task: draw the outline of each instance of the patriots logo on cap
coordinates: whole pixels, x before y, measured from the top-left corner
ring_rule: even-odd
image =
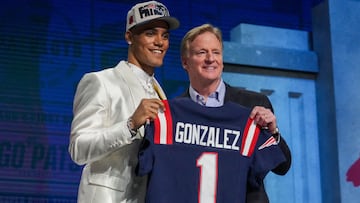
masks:
[[[141,18],[145,18],[151,16],[169,16],[167,9],[164,6],[157,4],[152,3],[145,6],[139,8],[139,13]]]
[[[272,135],[268,140],[263,143],[258,149],[259,150],[263,149],[267,147],[269,147],[273,145],[277,145],[277,141],[276,140]]]

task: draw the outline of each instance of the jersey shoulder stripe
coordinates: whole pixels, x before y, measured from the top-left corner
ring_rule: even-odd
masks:
[[[254,120],[249,118],[247,121],[244,131],[244,133],[241,146],[241,154],[244,156],[251,156],[254,151],[258,137],[260,133],[260,127],[256,124]]]
[[[163,100],[162,102],[164,103],[165,107],[166,110],[162,112],[159,112],[157,117],[154,120],[154,144],[166,144],[170,145],[173,144],[173,128],[171,112],[169,105],[168,100]]]

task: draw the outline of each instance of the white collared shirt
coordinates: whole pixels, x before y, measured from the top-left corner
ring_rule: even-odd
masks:
[[[221,78],[221,81],[218,86],[215,92],[211,93],[208,97],[206,102],[205,99],[205,97],[201,95],[190,85],[189,89],[189,93],[192,100],[202,105],[210,107],[218,107],[223,105],[224,104],[225,92],[226,91],[225,84]]]

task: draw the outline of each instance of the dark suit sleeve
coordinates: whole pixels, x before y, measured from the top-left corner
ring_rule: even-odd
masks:
[[[286,158],[286,161],[280,164],[275,168],[271,171],[278,175],[285,175],[288,171],[290,169],[292,157],[291,159],[291,153],[289,148],[284,138],[282,136],[280,139],[279,145]],[[261,106],[264,106],[266,108],[270,108],[273,113],[274,113],[274,110],[270,101],[267,96],[264,95],[263,102],[264,100],[264,105]]]
[[[280,139],[279,145],[284,154],[286,158],[286,161],[280,164],[274,169],[271,171],[274,172],[276,174],[281,175],[285,175],[288,171],[290,168],[292,159],[291,157],[291,153],[289,148],[285,140],[284,140],[282,136]]]
[[[280,139],[279,145],[286,158],[286,161],[280,164],[275,168],[271,171],[278,175],[285,175],[288,171],[290,169],[291,163],[291,153],[289,148],[284,138],[282,136]],[[266,107],[264,108],[269,108],[274,114],[274,110],[270,101],[267,96],[263,95],[263,97],[261,100],[263,101],[263,105],[260,105]]]

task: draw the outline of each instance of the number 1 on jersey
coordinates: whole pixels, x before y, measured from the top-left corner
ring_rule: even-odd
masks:
[[[200,178],[198,192],[199,197],[198,198],[198,203],[216,203],[216,193],[217,189],[218,173],[218,153],[212,152],[203,152],[197,160],[197,165],[200,169]]]

